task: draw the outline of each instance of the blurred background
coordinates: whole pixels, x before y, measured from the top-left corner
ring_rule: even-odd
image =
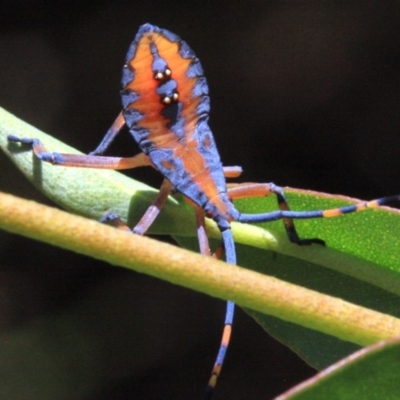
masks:
[[[221,1],[217,2],[153,1],[86,1],[3,0],[0,5],[0,105],[24,120],[85,152],[95,148],[121,108],[119,95],[121,71],[126,52],[140,25],[147,21],[176,33],[192,47],[204,66],[210,88],[212,109],[210,121],[224,165],[240,165],[244,168],[243,181],[275,182],[280,185],[342,194],[366,199],[399,193],[400,119],[400,4],[392,1],[336,2],[257,2]],[[183,399],[200,398],[211,368],[219,341],[224,311],[224,303],[162,282],[0,231],[0,399],[71,399],[94,400],[121,399]],[[294,354],[270,338],[242,311],[235,321],[233,340],[214,399],[269,399],[314,373]],[[0,153],[0,190],[50,204]],[[110,152],[114,155],[133,155],[138,149],[127,133],[120,136]],[[156,172],[143,169],[128,173],[156,187],[162,181]]]

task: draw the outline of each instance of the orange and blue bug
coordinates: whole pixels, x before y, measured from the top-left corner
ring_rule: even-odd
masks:
[[[42,160],[58,165],[95,168],[123,169],[150,166],[158,170],[165,177],[159,193],[139,222],[132,230],[135,234],[144,234],[158,215],[168,196],[173,190],[181,193],[195,209],[198,240],[201,253],[210,257],[211,253],[205,229],[205,217],[213,218],[221,232],[226,261],[236,265],[236,251],[230,227],[231,221],[250,223],[265,222],[282,219],[290,241],[300,245],[315,243],[324,244],[321,239],[300,239],[291,219],[304,219],[336,216],[399,201],[399,197],[395,196],[335,209],[304,212],[290,211],[282,189],[271,183],[245,183],[227,188],[226,177],[238,177],[242,170],[238,167],[223,167],[208,122],[210,106],[208,87],[200,61],[188,45],[173,33],[149,24],[141,26],[127,53],[123,72],[121,93],[123,109],[95,151],[86,156],[55,153],[50,153],[37,139],[8,136],[10,141],[31,145],[36,156]],[[230,338],[235,305],[228,300],[223,334],[219,350],[205,394],[203,399],[210,399],[222,366]],[[125,158],[101,156],[125,124],[143,152],[133,157]],[[279,211],[256,214],[244,214],[239,212],[231,201],[235,199],[254,196],[266,196],[270,194],[277,195]],[[113,221],[118,228],[128,229],[115,214],[109,213],[102,219]]]

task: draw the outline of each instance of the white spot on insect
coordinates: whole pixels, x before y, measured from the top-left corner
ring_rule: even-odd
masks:
[[[164,72],[157,72],[154,77],[157,80],[163,80],[168,79],[171,75],[172,73],[170,69],[168,68],[166,68]]]

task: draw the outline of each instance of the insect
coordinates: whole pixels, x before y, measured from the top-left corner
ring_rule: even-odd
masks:
[[[188,45],[175,34],[150,24],[141,26],[127,53],[122,76],[122,110],[96,149],[88,155],[75,155],[48,152],[38,139],[9,136],[8,140],[30,145],[38,158],[56,165],[95,168],[122,169],[150,166],[159,171],[164,177],[160,191],[132,232],[141,235],[145,234],[161,210],[169,194],[173,191],[180,192],[194,208],[200,252],[207,256],[212,256],[205,228],[205,217],[212,218],[220,228],[225,258],[228,263],[236,264],[236,250],[230,227],[231,220],[246,223],[265,222],[282,219],[290,242],[300,245],[325,244],[321,239],[300,239],[293,223],[293,219],[333,217],[398,201],[398,197],[394,196],[334,209],[303,212],[290,211],[282,189],[272,183],[243,183],[227,188],[226,178],[239,176],[242,172],[240,167],[223,167],[208,122],[210,106],[207,83],[200,61]],[[235,305],[228,300],[222,339],[211,376],[203,398],[210,399],[220,373],[230,338]],[[276,194],[279,210],[271,212],[255,214],[240,213],[233,204],[234,199],[255,196],[266,196]],[[120,131],[126,125],[142,152],[135,156],[126,158],[102,156]],[[117,227],[126,228],[115,213],[109,213],[101,220],[112,221]]]

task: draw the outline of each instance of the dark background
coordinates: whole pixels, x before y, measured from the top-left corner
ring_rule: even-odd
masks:
[[[273,181],[278,184],[367,198],[399,193],[400,119],[400,4],[388,1],[338,2],[257,2],[221,1],[217,2],[153,1],[3,1],[0,6],[0,105],[22,119],[86,152],[94,149],[120,109],[119,82],[125,53],[139,26],[147,21],[177,33],[192,47],[203,64],[211,91],[211,124],[224,164],[243,166],[245,181]],[[3,340],[0,344],[0,399],[183,399],[200,398],[211,368],[219,339],[224,309],[223,303],[177,287],[15,236],[0,232],[0,328]],[[313,373],[295,355],[272,340],[241,311],[235,323],[233,340],[215,399],[269,399]],[[0,190],[49,203],[0,154]],[[111,152],[116,155],[131,155],[137,151],[131,137],[121,135]],[[161,183],[155,171],[137,170],[130,174],[153,185]]]

